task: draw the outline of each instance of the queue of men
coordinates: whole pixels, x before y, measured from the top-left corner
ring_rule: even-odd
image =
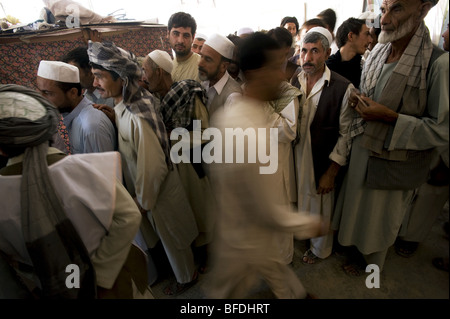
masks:
[[[294,240],[308,240],[309,245],[301,261],[312,265],[330,256],[336,246],[343,247],[348,258],[342,270],[355,277],[364,273],[366,264],[376,264],[382,272],[388,249],[400,239],[418,242],[424,238],[424,230],[416,236],[420,211],[414,208],[414,200],[440,167],[439,186],[448,185],[449,55],[432,44],[424,18],[438,0],[384,0],[381,7],[379,43],[363,58],[372,40],[366,21],[354,18],[344,21],[334,38],[332,23],[308,21],[300,30],[296,18],[283,19],[281,26],[266,33],[249,30],[239,43],[219,34],[196,36],[197,24],[191,15],[180,11],[170,16],[167,33],[173,57],[167,51],[151,50],[140,65],[134,55],[110,42],[88,42],[88,46],[65,54],[61,61],[40,61],[37,75],[37,91],[18,85],[0,85],[0,154],[9,160],[0,171],[0,194],[12,199],[0,215],[1,277],[14,298],[153,298],[150,287],[159,273],[155,266],[161,257],[153,251],[159,243],[176,280],[163,289],[166,295],[179,295],[196,283],[200,274],[207,274],[206,295],[210,298],[245,298],[263,277],[277,298],[311,298],[291,268]],[[63,263],[80,265],[83,289],[73,293],[65,283]],[[293,59],[293,38],[303,29],[297,58]],[[227,71],[231,65],[238,66],[239,82]],[[277,168],[271,173],[261,173],[273,165]],[[441,196],[436,209],[441,209],[445,197]],[[230,141],[226,135],[231,129],[235,134]],[[258,156],[251,157],[251,151],[258,149]],[[331,55],[336,40],[338,51]]]

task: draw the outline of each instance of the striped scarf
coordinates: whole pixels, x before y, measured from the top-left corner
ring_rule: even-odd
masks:
[[[117,73],[124,82],[123,91],[123,102],[128,110],[132,113],[146,120],[149,124],[155,133],[165,154],[166,163],[170,170],[174,167],[170,159],[170,146],[165,126],[161,114],[157,110],[153,95],[140,87],[138,82],[141,78],[142,72],[138,62],[134,54],[126,51],[118,47],[113,43],[107,41],[102,43],[89,41],[88,48],[89,61],[101,66],[107,70]]]
[[[177,127],[186,128],[190,125],[193,118],[194,118],[195,104],[195,98],[197,95],[206,106],[207,99],[205,90],[202,88],[201,84],[193,80],[184,80],[173,83],[168,93],[164,97],[162,101],[160,110],[166,127],[169,132]]]
[[[416,116],[421,116],[426,107],[427,99],[427,71],[433,48],[428,30],[423,21],[406,48],[381,94],[380,98],[377,102],[388,107],[396,112]],[[372,155],[388,159],[397,160],[405,160],[407,156],[407,151],[402,150],[392,151],[387,151],[384,147],[385,142],[390,126],[389,124],[377,121],[365,122],[358,114],[352,123],[351,136],[353,138],[364,133],[362,144],[366,148],[372,151]],[[361,83],[361,92],[373,99],[376,85],[381,72],[386,61],[391,51],[392,43],[386,44],[379,44],[375,47],[366,61],[362,72]]]

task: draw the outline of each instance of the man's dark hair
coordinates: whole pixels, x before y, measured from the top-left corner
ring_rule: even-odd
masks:
[[[100,65],[90,62],[90,66],[94,69],[96,69],[109,72],[111,75],[114,81],[116,81],[120,76],[119,74],[113,71],[108,70],[103,67]]]
[[[190,27],[192,36],[194,36],[196,32],[197,28],[197,25],[195,20],[190,14],[183,12],[177,12],[172,15],[169,19],[168,24],[168,31],[170,32],[172,28],[177,28],[181,27],[186,28]]]
[[[335,11],[330,8],[324,10],[316,16],[323,20],[328,27],[333,31],[334,31],[337,19],[337,17]]]
[[[338,47],[339,48],[340,48],[346,44],[348,40],[348,34],[352,31],[355,35],[359,35],[363,25],[365,24],[365,20],[358,19],[354,18],[349,18],[340,25],[337,31],[336,36],[336,43]]]
[[[281,27],[285,28],[283,27],[288,23],[294,23],[296,27],[296,30],[298,33],[299,29],[299,23],[296,17],[290,17],[288,16],[283,18],[280,24],[280,28]]]
[[[62,91],[66,93],[67,92],[71,89],[74,88],[76,88],[78,92],[78,96],[81,96],[82,92],[82,88],[80,83],[70,83],[55,81],[57,85]]]
[[[270,51],[279,50],[280,46],[277,41],[272,38],[266,34],[259,32],[255,32],[244,39],[241,45],[240,50],[240,67],[243,72],[250,70],[254,70],[262,68],[268,61],[269,58],[268,53]]]
[[[318,26],[326,28],[324,21],[318,18],[314,18],[309,20],[308,20],[304,22],[301,28],[302,29],[306,27],[314,26]]]
[[[80,68],[84,70],[89,71],[90,69],[89,57],[87,51],[88,47],[78,47],[74,49],[65,54],[61,60],[63,62],[67,63],[71,62],[75,62]]]
[[[267,34],[269,36],[277,41],[281,47],[291,47],[293,41],[291,33],[285,28],[283,27],[278,27],[268,31]]]

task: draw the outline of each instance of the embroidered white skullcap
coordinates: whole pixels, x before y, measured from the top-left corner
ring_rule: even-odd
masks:
[[[172,59],[169,54],[165,51],[159,50],[155,50],[148,54],[148,55],[157,65],[170,74],[171,72],[172,74],[173,67],[173,63]]]
[[[197,38],[207,40],[208,38],[205,34],[201,33],[196,33],[195,38],[196,40]]]
[[[79,70],[76,66],[70,65],[70,64],[58,61],[50,61],[42,60],[40,62],[37,75],[43,78],[65,83],[80,83]]]
[[[252,28],[248,27],[242,27],[244,28],[240,28],[237,32],[237,35],[240,36],[247,34],[251,34],[255,32],[254,31]]]
[[[315,32],[319,33],[323,35],[327,38],[328,41],[330,46],[331,46],[333,39],[331,34],[326,28],[320,27],[314,27],[307,31],[307,33],[311,33]]]
[[[233,42],[226,37],[222,35],[218,34],[213,34],[205,41],[204,45],[207,45],[216,51],[221,55],[226,58],[231,60],[233,57],[234,46]]]
[[[0,92],[0,119],[9,118],[11,117],[27,119],[31,121],[35,121],[45,116],[47,111],[43,105],[39,101],[32,97],[28,95],[22,93],[14,92]]]

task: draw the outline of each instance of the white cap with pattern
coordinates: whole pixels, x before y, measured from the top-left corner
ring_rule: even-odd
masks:
[[[221,55],[226,58],[231,60],[233,57],[234,46],[233,42],[226,37],[222,35],[218,34],[213,34],[205,41],[204,45],[206,45],[210,47],[216,51]]]
[[[43,78],[65,83],[80,83],[79,70],[76,66],[70,65],[70,64],[58,61],[50,61],[42,60],[40,62],[37,75]]]
[[[148,54],[148,55],[157,65],[170,74],[172,72],[173,68],[173,63],[172,59],[169,54],[165,51],[159,50],[155,50]]]

